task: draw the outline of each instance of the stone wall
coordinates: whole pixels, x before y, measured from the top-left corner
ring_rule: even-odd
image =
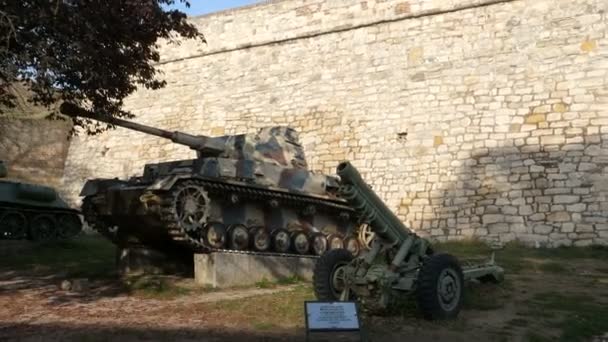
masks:
[[[71,129],[71,124],[64,121],[51,121],[43,119],[26,119],[22,120],[16,119],[0,118],[0,159],[8,163],[9,179],[48,185],[54,187],[61,187],[64,167],[69,145],[68,133]]]
[[[127,107],[140,116],[137,121],[170,129],[212,135],[252,132],[265,125],[292,125],[300,131],[312,170],[333,174],[338,162],[349,158],[383,199],[410,226],[422,235],[449,240],[472,236],[507,241],[515,239],[549,245],[608,243],[608,34],[607,3],[603,0],[466,0],[360,1],[284,0],[192,19],[210,40],[206,46],[188,42],[178,46],[162,44],[163,61],[160,66],[169,85],[160,91],[141,91],[129,99]],[[95,138],[80,138],[70,149],[65,178],[73,202],[84,179],[91,177],[126,177],[141,172],[145,162],[194,157],[190,150],[153,137],[118,129]]]

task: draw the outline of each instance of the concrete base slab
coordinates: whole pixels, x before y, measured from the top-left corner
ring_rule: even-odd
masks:
[[[177,274],[189,276],[193,275],[192,259],[186,260],[186,258],[170,255],[148,248],[137,246],[130,246],[128,247],[117,247],[116,262],[118,273],[122,275],[137,274],[169,274],[173,275]]]
[[[288,256],[275,256],[229,253],[213,253],[209,254],[194,254],[194,268],[195,282],[198,284],[215,288],[219,287],[248,286],[264,280],[271,281],[276,281],[287,278],[296,276],[301,279],[312,281],[313,270],[317,259],[310,257]]]

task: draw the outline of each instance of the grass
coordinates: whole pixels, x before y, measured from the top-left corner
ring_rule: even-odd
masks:
[[[192,294],[193,290],[180,285],[168,278],[160,276],[132,276],[124,279],[124,284],[129,293],[133,295],[145,298],[164,299],[173,299],[180,296],[184,296]]]
[[[109,241],[97,236],[81,235],[71,240],[40,243],[33,251],[3,256],[0,268],[18,271],[33,271],[43,273],[65,274],[70,277],[105,278],[115,274],[115,247]]]
[[[452,241],[437,243],[433,245],[436,250],[453,254],[461,258],[477,258],[485,256],[488,257],[494,252],[496,262],[505,269],[505,273],[520,273],[531,270],[549,273],[556,273],[561,274],[569,272],[568,268],[563,265],[566,261],[576,259],[585,259],[608,260],[608,246],[575,247],[541,248],[530,248],[517,241],[507,243],[501,250],[493,250],[485,243],[479,240],[471,239],[472,240]]]
[[[504,309],[509,302],[518,302],[517,314],[507,317],[500,329],[507,331],[520,331],[527,340],[542,342],[558,338],[564,341],[583,341],[607,331],[608,313],[608,292],[592,290],[602,288],[608,268],[600,263],[591,262],[591,268],[598,273],[593,277],[582,278],[571,272],[575,270],[573,264],[577,259],[608,260],[608,247],[574,247],[550,249],[531,249],[517,243],[511,243],[496,252],[496,262],[506,269],[506,282],[499,284],[469,284],[465,291],[464,310],[490,312]],[[113,245],[102,238],[91,236],[82,236],[68,241],[40,244],[36,249],[16,255],[7,255],[2,258],[0,269],[28,272],[53,273],[74,277],[107,278],[115,274],[115,250]],[[256,331],[266,332],[288,328],[300,327],[304,324],[303,301],[314,299],[312,287],[296,277],[289,277],[273,281],[265,279],[255,285],[259,288],[274,288],[280,285],[296,285],[291,290],[244,299],[195,304],[201,311],[230,319]],[[127,292],[137,297],[163,299],[192,296],[202,292],[218,290],[194,287],[170,277],[156,276],[132,276],[124,279]],[[472,328],[466,319],[462,318],[448,322],[422,322],[414,300],[410,299],[401,301],[391,315],[403,324],[414,324],[432,329],[439,329],[466,334]],[[451,253],[461,258],[488,257],[493,251],[482,242],[473,240],[435,244],[437,250]],[[558,284],[543,284],[543,275],[566,280],[572,286],[562,287]],[[521,295],[523,288],[545,292]],[[547,287],[572,292],[546,292]],[[507,336],[497,330],[497,338]],[[511,279],[508,275],[521,273]]]
[[[255,287],[263,289],[266,289],[275,288],[280,285],[284,286],[285,285],[292,285],[297,284],[302,282],[303,280],[296,275],[293,275],[293,276],[281,278],[275,281],[267,280],[269,279],[263,278],[262,280],[255,283]]]
[[[314,295],[311,286],[302,284],[295,287],[293,290],[258,296],[245,299],[220,301],[221,302],[201,304],[201,311],[205,312],[212,311],[221,311],[226,315],[230,316],[233,321],[248,322],[254,329],[263,330],[284,326],[293,326],[294,322],[298,322],[298,326],[303,326],[304,320],[304,301],[314,299]]]
[[[504,284],[469,284],[465,290],[464,305],[464,309],[470,309],[486,311],[489,310],[496,310],[502,308],[511,298],[511,292],[508,287]]]
[[[563,274],[569,272],[570,270],[561,263],[553,262],[546,262],[539,265],[538,269],[545,273],[550,273]]]
[[[531,301],[530,305],[544,312],[556,312],[561,314],[562,318],[552,324],[553,328],[557,328],[561,330],[560,341],[588,341],[591,337],[605,333],[608,329],[608,306],[602,303],[598,303],[595,298],[586,294],[566,294],[555,292],[544,292],[535,295]]]

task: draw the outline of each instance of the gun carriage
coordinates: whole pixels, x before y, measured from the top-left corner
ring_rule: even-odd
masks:
[[[428,241],[418,236],[407,228],[385,205],[364,181],[353,165],[348,162],[342,162],[337,169],[337,173],[340,177],[339,196],[347,201],[357,214],[360,223],[367,224],[375,235],[370,250],[357,257],[345,250],[330,250],[319,259],[314,270],[314,288],[317,299],[330,301],[357,299],[371,310],[385,309],[399,297],[413,295],[416,299],[418,307],[427,319],[444,319],[456,317],[462,306],[464,294],[464,281],[475,279],[484,282],[488,281],[499,282],[503,280],[504,270],[494,263],[493,257],[487,263],[461,266],[457,258],[449,254],[434,252]]]

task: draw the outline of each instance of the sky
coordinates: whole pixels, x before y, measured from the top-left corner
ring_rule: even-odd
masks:
[[[248,5],[260,2],[260,0],[189,0],[191,7],[187,8],[181,3],[175,5],[170,8],[178,9],[184,12],[190,16],[195,16],[219,11],[232,8]]]

